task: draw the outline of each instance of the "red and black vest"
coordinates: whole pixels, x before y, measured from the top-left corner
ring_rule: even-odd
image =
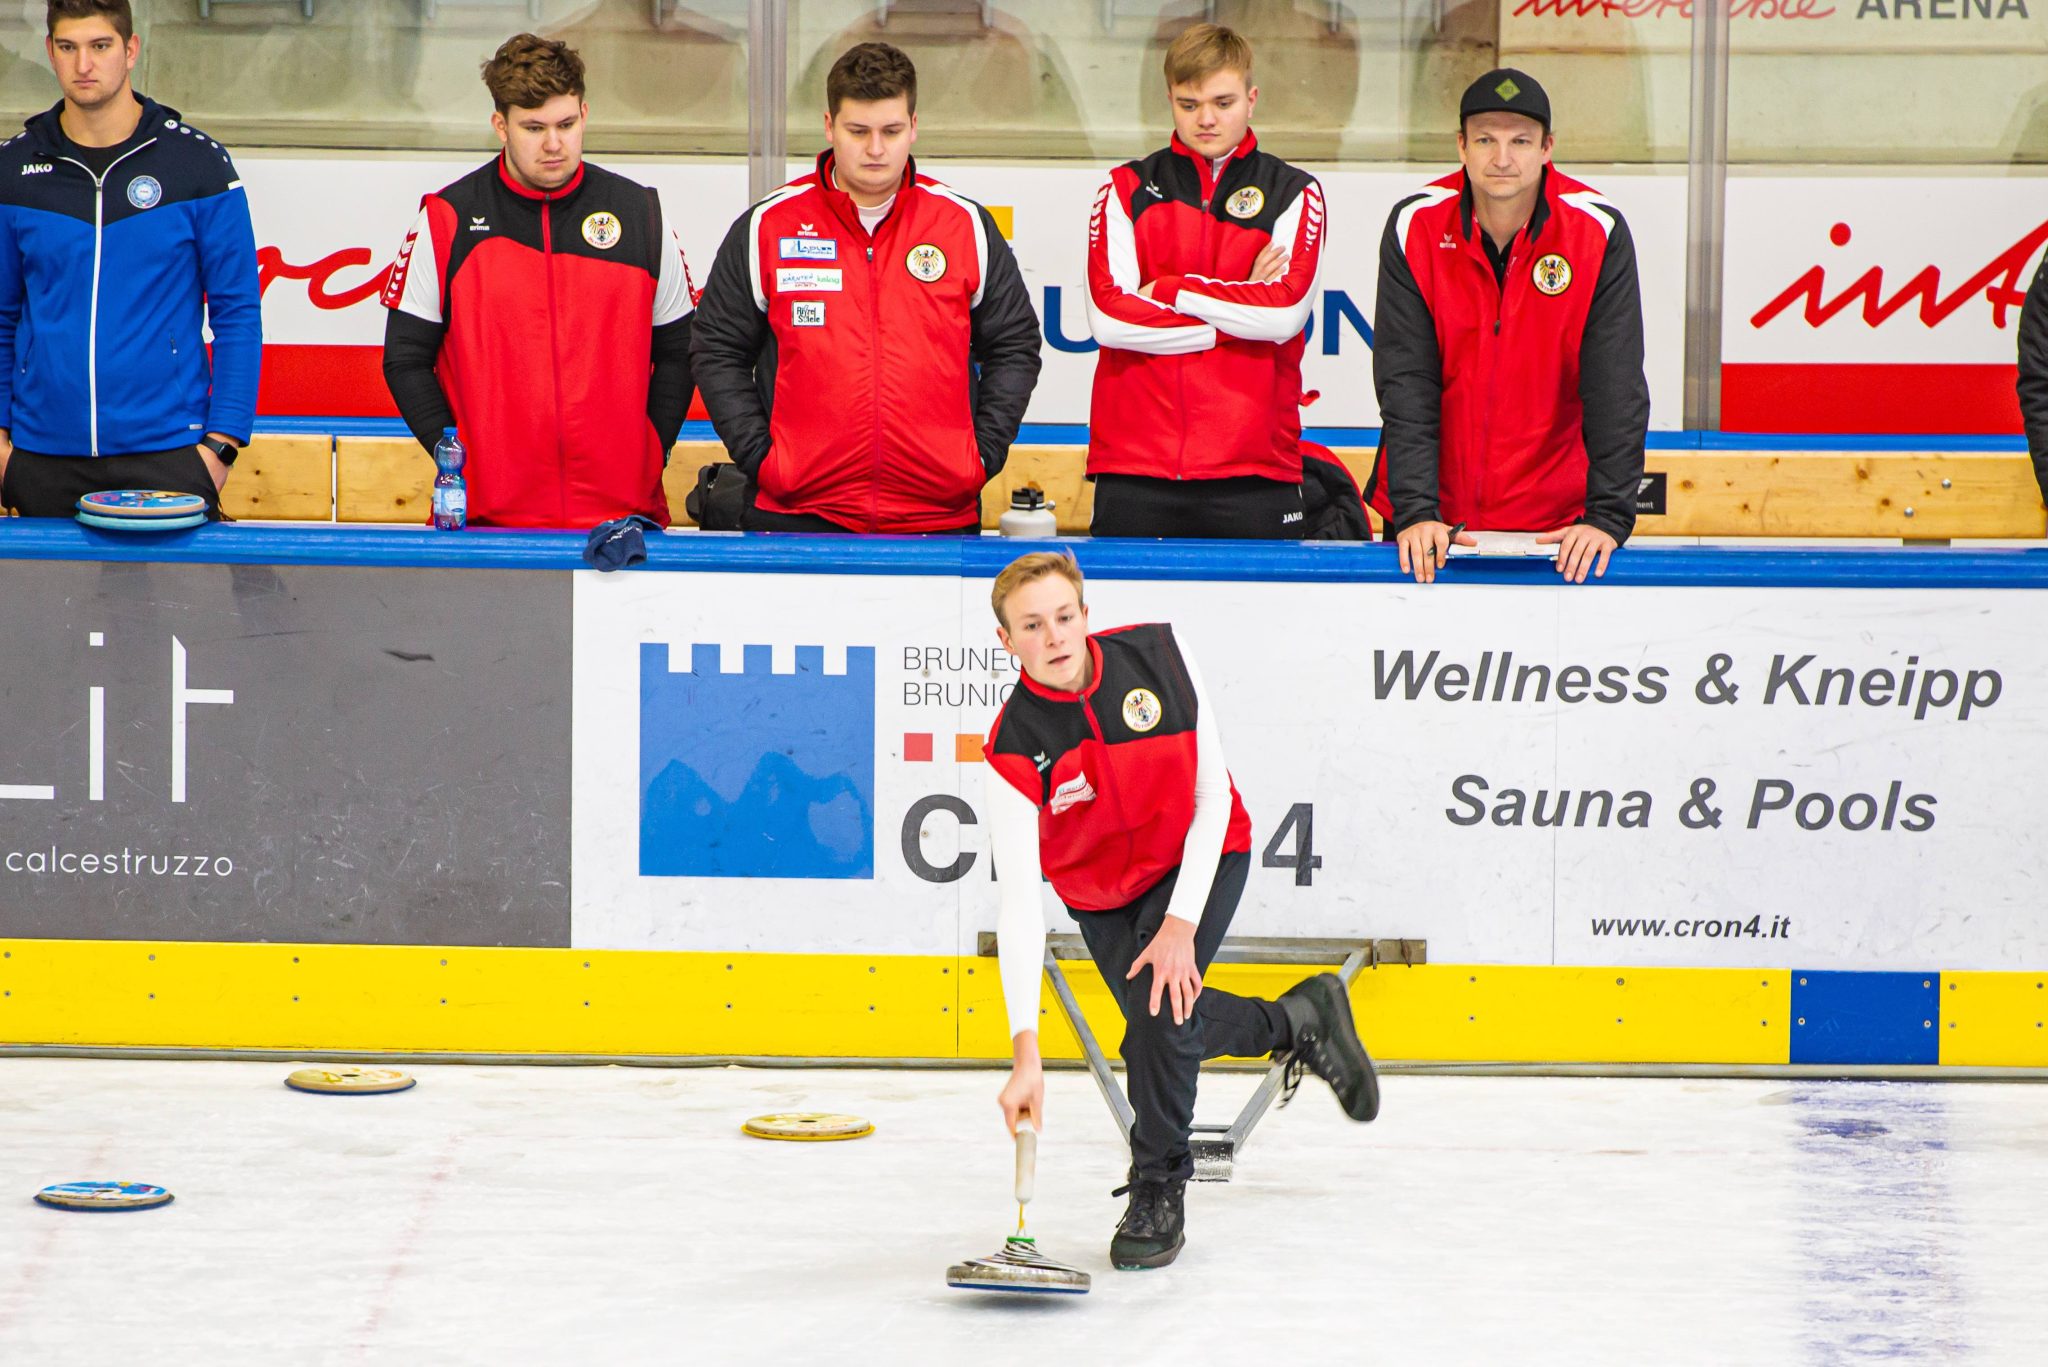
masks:
[[[634,512],[669,522],[662,482],[666,451],[647,414],[653,329],[665,236],[657,192],[586,161],[560,190],[542,193],[512,180],[502,156],[423,200],[423,212],[392,271],[382,302],[447,329],[435,369],[465,445],[470,522],[504,526],[586,527]]]
[[[986,739],[985,757],[1001,776],[1038,806],[1042,869],[1066,907],[1082,912],[1118,909],[1137,900],[1179,865],[1194,812],[1197,708],[1193,685],[1169,625],[1154,623],[1090,635],[1091,682],[1081,693],[1059,693],[1023,675]],[[1223,851],[1246,852],[1252,843],[1249,817],[1232,783],[1232,810]]]
[[[1477,530],[1549,531],[1572,524],[1588,513],[1588,452],[1581,372],[1589,315],[1620,213],[1592,189],[1552,167],[1547,171],[1537,212],[1513,244],[1504,285],[1496,276],[1470,209],[1463,170],[1449,174],[1399,204],[1390,220],[1382,270],[1410,275],[1433,328],[1436,356],[1430,361],[1441,377],[1438,435],[1438,518]],[[1382,462],[1368,495],[1373,507],[1400,529],[1418,519],[1393,508],[1389,488],[1401,486],[1401,414],[1387,414]],[[1375,367],[1382,376],[1412,362],[1418,339],[1383,316],[1375,341]],[[1634,517],[1630,510],[1615,532],[1625,538]],[[1381,313],[1388,314],[1389,285],[1383,284]],[[1625,508],[1633,509],[1632,480]]]

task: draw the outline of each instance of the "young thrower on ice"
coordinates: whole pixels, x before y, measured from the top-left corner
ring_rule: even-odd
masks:
[[[1183,1193],[1193,1168],[1189,1139],[1201,1061],[1221,1056],[1290,1058],[1290,1086],[1307,1070],[1329,1081],[1350,1118],[1369,1122],[1378,1110],[1376,1072],[1358,1037],[1345,991],[1335,974],[1316,974],[1274,1001],[1238,996],[1202,984],[1246,886],[1251,835],[1195,665],[1165,623],[1089,633],[1081,569],[1063,553],[1033,553],[1015,561],[996,579],[992,595],[1000,641],[1022,662],[1023,674],[987,737],[988,807],[1000,892],[999,965],[1015,1060],[999,1099],[1008,1128],[1042,1125],[1044,1088],[1037,1029],[1045,929],[1039,891],[1043,874],[1072,916],[1126,1020],[1122,1051],[1135,1120],[1126,1212],[1111,1243],[1112,1262],[1125,1269],[1165,1266],[1184,1243]]]

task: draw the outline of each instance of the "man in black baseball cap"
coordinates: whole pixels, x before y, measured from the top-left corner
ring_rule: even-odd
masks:
[[[1505,113],[1523,115],[1541,124],[1546,134],[1550,131],[1552,119],[1548,95],[1534,78],[1518,69],[1500,68],[1487,73],[1472,83],[1460,98],[1460,130],[1472,116],[1488,113]]]
[[[1401,569],[1431,582],[1453,543],[1473,544],[1465,529],[1533,532],[1558,548],[1557,569],[1570,583],[1604,573],[1609,556],[1631,533],[1649,415],[1640,296],[1632,239],[1623,216],[1595,191],[1552,167],[1551,107],[1541,84],[1521,70],[1496,68],[1474,82],[1460,99],[1459,170],[1396,204],[1383,237],[1374,344],[1374,377],[1382,413],[1381,455],[1367,492],[1399,547]]]

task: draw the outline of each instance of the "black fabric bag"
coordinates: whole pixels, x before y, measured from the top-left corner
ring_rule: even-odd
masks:
[[[741,529],[743,512],[746,506],[749,482],[744,472],[736,464],[717,462],[700,468],[695,486],[685,499],[685,510],[699,528],[705,530],[736,531]]]
[[[1305,441],[1301,445],[1303,468],[1304,539],[1352,540],[1369,541],[1373,539],[1362,494],[1347,467],[1327,448]]]

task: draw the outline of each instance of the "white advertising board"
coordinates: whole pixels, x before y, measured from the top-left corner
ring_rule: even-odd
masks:
[[[1233,929],[1243,935],[1425,938],[1432,962],[1889,969],[2022,967],[2048,960],[2048,919],[2039,914],[2048,850],[2033,827],[2048,785],[2048,652],[2036,627],[2047,604],[2038,591],[1442,586],[1094,580],[1089,587],[1094,626],[1167,619],[1202,664],[1233,772],[1255,824],[1253,876]],[[1015,674],[994,639],[984,581],[938,576],[579,574],[575,594],[573,937],[584,948],[968,954],[997,906],[978,810],[986,771],[975,749]],[[1066,920],[1047,892],[1048,924]]]

